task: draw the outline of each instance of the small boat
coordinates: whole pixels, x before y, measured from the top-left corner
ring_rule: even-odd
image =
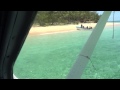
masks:
[[[80,26],[76,26],[77,30],[91,30],[92,28],[93,27],[88,28],[88,27],[85,28]]]

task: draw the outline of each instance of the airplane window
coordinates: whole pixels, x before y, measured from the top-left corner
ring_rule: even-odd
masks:
[[[33,25],[29,32],[29,33],[25,42],[17,59],[14,66],[14,73],[18,78],[31,79],[65,79],[70,69],[74,63],[77,58],[77,57],[90,35],[101,15],[94,11],[38,11],[38,12]],[[114,26],[115,34],[114,38],[112,38],[113,24],[113,22],[108,22],[98,42],[93,54],[91,58],[91,62],[89,62],[81,78],[118,78],[119,74],[120,63],[118,55],[119,55],[119,38],[116,37],[119,35],[119,30],[120,26],[119,22],[115,22],[115,28]]]

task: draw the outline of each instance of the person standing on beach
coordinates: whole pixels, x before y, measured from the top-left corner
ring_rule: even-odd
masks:
[[[84,28],[84,26],[81,27]]]
[[[88,26],[85,28],[88,29]]]
[[[81,29],[83,25],[81,23]]]

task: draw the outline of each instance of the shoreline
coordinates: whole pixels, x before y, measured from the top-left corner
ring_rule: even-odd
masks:
[[[97,23],[80,23],[77,25],[72,24],[66,25],[62,25],[50,26],[42,27],[38,26],[40,27],[34,27],[36,26],[31,27],[30,32],[29,30],[29,35],[42,35],[46,34],[59,33],[60,31],[60,33],[64,32],[62,33],[67,32],[76,31],[76,29],[77,31],[76,26],[80,26],[81,24],[85,27],[89,26],[88,27],[90,26],[94,28],[95,27]],[[105,27],[109,26],[113,26],[113,22],[107,22]],[[115,26],[120,26],[120,23],[114,23]]]

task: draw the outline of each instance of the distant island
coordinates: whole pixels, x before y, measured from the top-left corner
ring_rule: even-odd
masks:
[[[99,14],[95,11],[38,11],[37,15],[35,19],[34,24],[36,24],[40,26],[44,26],[59,25],[63,25],[72,24],[87,23],[97,23],[101,15],[97,15]]]

